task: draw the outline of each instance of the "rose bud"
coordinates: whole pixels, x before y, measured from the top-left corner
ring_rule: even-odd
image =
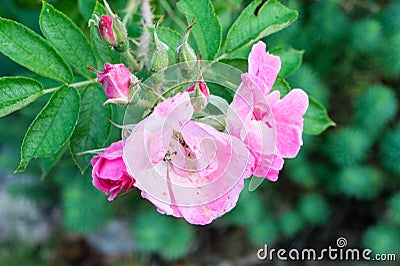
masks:
[[[123,64],[116,64],[104,63],[104,70],[97,72],[97,81],[101,83],[103,87],[105,94],[108,99],[103,105],[108,103],[112,103],[120,105],[125,105],[129,103],[129,98],[130,90],[134,88],[138,84],[138,80],[136,76],[132,75],[128,68]]]
[[[98,26],[98,28],[100,36],[104,42],[108,45],[113,46],[115,45],[116,41],[115,35],[112,29],[113,18],[110,17],[106,15],[102,15],[100,18]]]
[[[169,62],[168,53],[168,47],[166,44],[159,40],[158,36],[155,28],[154,33],[154,35],[155,49],[152,55],[152,57],[150,63],[151,71],[156,74],[153,77],[154,82],[158,84],[162,83],[162,82],[164,78],[164,73],[160,70],[162,70],[168,67]]]
[[[129,191],[133,186],[136,180],[128,174],[125,164],[122,157],[123,153],[123,143],[121,140],[110,145],[104,152],[99,155],[94,156],[91,162],[93,167],[92,174],[92,182],[95,187],[106,194],[110,194],[108,198],[109,201],[113,201],[122,190]]]
[[[127,31],[125,26],[119,17],[111,11],[111,9],[106,1],[103,2],[105,6],[107,14],[100,17],[100,18],[96,17],[96,20],[90,20],[89,24],[93,23],[96,27],[102,40],[109,46],[121,53],[127,51],[129,45]]]
[[[186,90],[190,94],[191,98],[191,102],[193,106],[195,114],[200,112],[207,106],[210,93],[208,88],[205,82],[201,81],[197,82]]]
[[[195,62],[197,58],[195,53],[193,49],[191,47],[188,42],[188,39],[190,31],[194,24],[194,22],[192,22],[186,29],[184,34],[181,39],[175,51],[175,55],[176,63],[178,63],[180,68],[184,71],[184,75],[188,78],[195,65]]]

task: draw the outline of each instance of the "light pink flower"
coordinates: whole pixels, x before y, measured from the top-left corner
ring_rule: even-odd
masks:
[[[246,144],[254,158],[255,164],[253,169],[255,176],[264,177],[272,181],[276,181],[279,173],[283,166],[283,158],[292,158],[296,156],[302,144],[303,118],[308,106],[308,97],[306,93],[299,89],[293,89],[281,100],[279,91],[274,91],[270,93],[272,87],[280,70],[280,58],[270,54],[265,51],[265,44],[259,41],[253,48],[249,56],[249,73],[242,74],[242,82],[237,91],[228,111],[227,118],[227,129],[229,133],[240,138]]]
[[[123,64],[116,64],[104,63],[104,71],[98,71],[97,78],[98,82],[102,83],[103,88],[106,95],[109,100],[106,103],[110,102],[120,104],[127,104],[129,101],[129,89],[132,84],[132,80],[133,76],[127,67]]]
[[[127,191],[132,188],[135,182],[134,178],[129,175],[126,170],[126,167],[122,158],[123,150],[123,143],[121,140],[110,145],[104,152],[99,155],[93,157],[91,163],[93,167],[92,174],[93,179],[92,182],[95,187],[106,194],[110,194],[108,198],[109,202],[110,201],[114,200],[119,193],[123,190]]]
[[[183,92],[160,103],[151,115],[135,126],[125,144],[124,157],[128,172],[136,178],[135,186],[142,191],[142,196],[154,204],[159,212],[166,214],[184,218],[191,224],[207,224],[218,217],[229,211],[235,206],[243,186],[243,180],[251,175],[251,168],[254,163],[245,145],[237,138],[218,131],[208,125],[190,120],[193,114],[193,109],[188,92]]]

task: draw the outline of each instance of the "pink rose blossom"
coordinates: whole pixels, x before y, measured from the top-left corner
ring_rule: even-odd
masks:
[[[127,191],[131,189],[136,181],[126,172],[126,167],[122,158],[123,150],[123,141],[119,141],[112,144],[105,151],[99,155],[93,157],[91,163],[93,167],[92,174],[93,179],[92,181],[94,186],[98,189],[106,194],[110,194],[107,200],[111,201],[115,199],[119,193],[123,190]]]
[[[186,218],[189,223],[205,225],[229,211],[235,206],[244,183],[244,179],[252,174],[251,168],[254,164],[253,159],[245,145],[237,138],[221,132],[208,125],[190,120],[194,111],[188,92],[182,92],[157,105],[152,114],[135,126],[131,134],[126,140],[123,157],[129,173],[137,178],[135,186],[142,191],[142,196],[154,204],[160,213]]]
[[[308,97],[306,93],[299,89],[293,89],[281,100],[279,91],[274,91],[270,93],[272,87],[280,70],[280,58],[270,54],[265,51],[266,45],[262,42],[258,42],[253,48],[249,56],[249,73],[242,74],[242,82],[237,91],[228,111],[227,118],[227,128],[229,133],[240,138],[247,146],[254,158],[254,175],[260,177],[265,177],[272,181],[277,181],[279,172],[283,166],[283,158],[292,158],[296,156],[302,144],[303,118],[308,106]]]
[[[113,65],[109,63],[104,63],[104,70],[97,73],[98,82],[102,83],[103,88],[106,95],[109,100],[106,103],[110,102],[120,104],[127,104],[129,101],[129,90],[132,83],[132,75],[128,68],[123,64],[115,64]]]

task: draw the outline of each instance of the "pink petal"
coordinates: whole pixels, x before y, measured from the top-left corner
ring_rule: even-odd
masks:
[[[234,98],[228,109],[227,114],[226,120],[228,133],[240,138],[244,140],[246,134],[244,129],[247,127],[253,115],[254,106],[258,106],[260,108],[268,108],[267,103],[265,97],[262,92],[257,85],[253,80],[252,77],[247,74],[242,74],[242,82],[235,94]]]
[[[158,104],[149,118],[151,120],[163,118],[164,119],[177,122],[178,121],[184,121],[188,120],[192,117],[193,113],[193,108],[190,101],[190,97],[188,92],[181,92],[170,98],[168,98],[159,104]]]
[[[277,155],[287,158],[292,158],[296,156],[302,144],[303,118],[308,106],[308,97],[306,93],[299,89],[294,89],[287,94],[282,100],[275,102],[275,98],[268,99],[271,103],[272,110],[276,126],[277,150]]]
[[[170,124],[164,127],[164,128],[157,131],[152,135],[151,142],[149,149],[149,154],[148,155],[151,159],[152,164],[154,165],[163,160],[169,148],[170,143],[173,132],[173,128]]]
[[[103,71],[99,71],[97,75],[98,82],[102,83],[103,88],[106,95],[108,99],[128,99],[129,93],[129,89],[131,82],[132,75],[128,68],[123,64],[113,64],[105,63]]]
[[[221,197],[207,204],[201,206],[187,207],[181,207],[180,210],[183,216],[188,222],[192,224],[203,225],[211,223],[215,219],[230,211],[235,207],[240,194],[244,186],[243,178],[238,184],[227,193]]]
[[[110,160],[115,159],[121,157],[123,152],[123,141],[121,140],[122,141],[115,142],[110,145],[101,155],[101,157]]]
[[[103,160],[101,164],[97,164],[95,168],[94,169],[96,174],[102,178],[102,179],[119,180],[121,177],[125,168],[125,165],[121,157],[117,159],[111,160]]]
[[[281,66],[281,62],[279,56],[272,55],[266,52],[266,44],[260,40],[257,44],[253,45],[252,51],[250,53],[248,61],[249,67],[249,71],[248,69],[249,74],[257,77],[261,78],[266,85],[268,89],[264,93],[268,94],[273,85],[280,70]]]
[[[115,41],[115,37],[114,32],[112,28],[113,18],[110,17],[106,15],[102,15],[100,19],[99,27],[99,31],[102,39],[105,40],[109,42],[111,42]]]
[[[284,161],[281,157],[277,156],[274,156],[273,159],[272,163],[267,175],[266,174],[266,178],[273,182],[277,181],[279,173],[279,172],[283,167]]]

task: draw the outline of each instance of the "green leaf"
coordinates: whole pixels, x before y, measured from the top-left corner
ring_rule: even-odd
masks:
[[[288,76],[298,69],[301,65],[304,52],[303,50],[297,50],[290,47],[288,50],[282,48],[284,47],[280,47],[270,50],[270,53],[279,56],[282,62],[280,71],[278,75],[278,76],[283,77],[283,78]]]
[[[108,62],[113,64],[116,63],[120,63],[121,61],[121,56],[119,53],[112,49],[104,43],[99,35],[98,31],[94,25],[90,25],[90,35],[96,51],[100,60],[98,61],[100,61],[98,65],[99,68],[103,68],[104,63]],[[101,16],[101,15],[106,13],[104,6],[98,2],[97,1],[94,9],[93,14],[99,17]]]
[[[78,119],[80,100],[79,92],[73,87],[69,88],[64,86],[56,92],[55,92],[47,104],[38,115],[30,126],[24,138],[21,149],[21,162],[15,172],[19,172],[24,171],[32,158],[49,157],[53,156],[61,150],[72,135],[74,129]]]
[[[169,47],[168,54],[169,57],[172,62],[175,62],[175,50],[179,43],[181,37],[180,36],[177,32],[169,28],[163,27],[158,27],[157,32],[159,39]],[[154,28],[153,27],[149,27],[148,29],[151,35],[153,35]]]
[[[242,72],[244,72],[244,73],[248,71],[248,59],[244,58],[236,58],[232,59],[228,58],[230,59],[221,59],[219,62],[227,64],[238,69]]]
[[[309,106],[306,113],[304,117],[304,133],[306,134],[317,135],[321,133],[327,128],[330,126],[335,126],[336,124],[329,117],[325,108],[318,102],[313,98],[309,95]]]
[[[291,88],[289,84],[285,79],[278,77],[277,78],[271,90],[271,91],[278,90],[280,93],[280,98],[284,97],[287,94],[291,91]]]
[[[211,94],[218,96],[224,99],[229,103],[233,100],[235,92],[228,88],[222,85],[210,82],[208,82],[207,85],[209,89]]]
[[[57,10],[51,5],[44,1],[39,20],[40,27],[44,35],[50,44],[57,49],[62,56],[82,74],[91,78],[94,74],[89,71],[87,66],[96,66],[96,60],[92,50],[86,38],[80,29],[75,25],[73,21],[64,14]]]
[[[226,45],[225,49],[228,53],[238,49],[244,46],[252,44],[258,40],[278,31],[279,31],[288,26],[296,20],[298,15],[297,11],[289,9],[281,4],[276,0],[271,0],[267,2],[260,0],[255,0],[250,3],[242,12],[241,14],[231,27],[227,35]]]
[[[2,53],[17,63],[42,76],[57,80],[63,82],[73,82],[73,75],[71,70],[64,60],[44,39],[34,32],[21,24],[11,20],[0,18],[0,52]]]
[[[77,125],[70,141],[70,147],[73,159],[82,173],[87,169],[90,164],[90,161],[93,156],[88,154],[84,155],[76,155],[77,153],[89,150],[101,148],[106,144],[110,134],[111,128],[111,124],[107,119],[111,119],[111,107],[109,104],[102,107],[102,103],[107,100],[99,84],[90,84],[84,88],[81,94],[81,108]]]
[[[222,33],[220,24],[217,16],[216,16],[214,8],[210,0],[199,0],[195,1],[189,0],[180,0],[177,4],[178,9],[186,16],[189,23],[195,17],[196,24],[193,26],[192,31],[194,36],[196,40],[202,56],[204,60],[205,59],[212,60],[218,52],[220,48],[221,44]]]
[[[90,18],[91,20],[92,12],[93,11],[97,1],[95,0],[78,0],[78,6],[81,13],[87,22]]]
[[[42,84],[32,79],[27,78],[23,77],[4,77],[0,79],[0,118],[22,108],[26,106],[35,101],[38,97],[42,95],[43,91]]]

